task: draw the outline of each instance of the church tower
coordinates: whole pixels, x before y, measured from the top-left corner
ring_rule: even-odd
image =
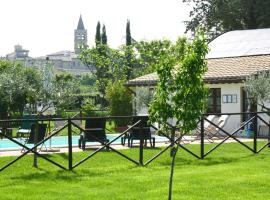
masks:
[[[83,21],[81,16],[81,14],[78,22],[77,29],[74,30],[74,48],[75,54],[80,54],[81,50],[80,48],[81,48],[87,45],[87,31],[84,27]]]

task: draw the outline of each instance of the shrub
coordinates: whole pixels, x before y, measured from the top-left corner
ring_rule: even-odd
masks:
[[[122,81],[116,81],[114,82],[109,84],[106,90],[106,99],[108,100],[109,104],[109,111],[112,116],[128,116],[132,114],[132,97],[131,93],[128,89],[123,86],[124,82]],[[125,119],[119,119],[115,120],[116,127],[128,125],[127,124],[129,120]]]

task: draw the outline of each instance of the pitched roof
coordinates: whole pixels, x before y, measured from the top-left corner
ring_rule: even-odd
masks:
[[[242,82],[247,76],[262,70],[270,70],[270,55],[259,55],[257,56],[245,56],[241,57],[223,58],[209,59],[207,60],[208,66],[208,70],[204,76],[204,81],[207,83],[217,83]],[[129,81],[126,85],[129,86],[153,86],[157,84],[158,78],[157,73],[152,73],[134,79]]]
[[[211,58],[232,57],[244,56],[257,55],[261,55],[270,54],[270,28],[266,28],[264,29],[242,30],[231,31],[221,35],[211,42],[209,44],[210,51],[206,57],[207,59]]]
[[[79,22],[78,20],[77,30],[85,30],[83,22],[81,15],[80,14]]]
[[[208,64],[208,70],[206,74],[204,76],[204,80],[211,83],[214,82],[231,82],[229,81],[236,82],[242,82],[246,77],[259,71],[268,70],[270,70],[270,55],[260,55],[256,56],[247,56],[239,57],[225,58],[209,59],[207,60]]]

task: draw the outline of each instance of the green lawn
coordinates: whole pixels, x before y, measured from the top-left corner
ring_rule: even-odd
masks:
[[[116,154],[111,152],[101,152],[96,155],[85,163],[77,168],[72,172],[62,170],[40,158],[38,170],[32,166],[32,155],[28,156],[0,173],[0,199],[8,200],[9,199],[47,199],[67,199],[122,200],[135,199],[133,200],[143,199],[155,200],[167,199],[170,164],[169,151],[161,157],[146,167],[139,167]],[[251,200],[269,199],[270,195],[270,149],[266,149],[256,156],[238,144],[226,144],[203,160],[199,160],[190,156],[182,150],[179,151],[176,162],[173,191],[173,200],[205,199],[209,200],[212,199],[236,199]],[[138,160],[138,148],[130,150],[123,150],[122,152]],[[66,154],[59,155],[49,156],[67,166]],[[145,160],[161,149],[149,149],[145,151]],[[74,162],[78,161],[90,152],[74,153]],[[15,158],[9,157],[1,157],[0,162],[1,166]],[[199,149],[198,145],[193,145],[188,147],[197,153]]]

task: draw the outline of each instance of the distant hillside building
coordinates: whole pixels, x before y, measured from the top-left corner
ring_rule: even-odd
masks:
[[[15,45],[14,50],[14,52],[7,55],[6,57],[9,59],[13,59],[24,58],[28,58],[28,56],[29,50],[27,50],[23,49],[21,45],[17,44],[19,45]]]
[[[15,45],[15,47],[14,52],[10,53],[11,54],[6,55],[6,59],[11,60],[15,60],[20,62],[24,65],[29,67],[32,66],[42,67],[43,66],[49,61],[57,70],[66,71],[76,75],[80,75],[84,73],[89,73],[90,71],[79,59],[78,57],[81,51],[81,48],[85,47],[87,44],[87,31],[84,27],[83,21],[81,16],[80,15],[77,27],[78,28],[74,30],[74,51],[65,50],[49,54],[45,56],[34,58],[28,56],[29,50],[25,50],[21,45]]]

